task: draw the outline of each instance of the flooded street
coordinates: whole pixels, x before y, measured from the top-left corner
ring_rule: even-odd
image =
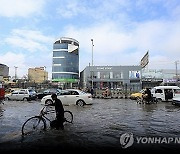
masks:
[[[49,128],[45,131],[23,137],[21,135],[21,129],[22,125],[29,117],[38,115],[40,110],[43,106],[37,101],[26,102],[16,101],[5,101],[4,104],[0,104],[0,151],[4,152],[14,150],[41,150],[39,149],[49,150],[53,149],[68,150],[78,149],[85,150],[120,150],[125,151],[150,149],[167,151],[168,150],[180,150],[180,107],[172,105],[171,102],[161,102],[157,104],[137,104],[134,100],[126,99],[94,99],[92,105],[81,107],[73,105],[71,106],[64,106],[64,108],[71,111],[74,116],[74,120],[72,124],[65,124],[65,131],[51,129]],[[124,140],[124,142],[120,141],[121,134],[132,134],[134,139],[128,138],[130,140],[134,142],[131,145],[129,141]],[[146,140],[157,138],[150,142]],[[129,144],[129,147],[124,147],[123,143],[127,145]],[[175,138],[177,142],[174,142]]]

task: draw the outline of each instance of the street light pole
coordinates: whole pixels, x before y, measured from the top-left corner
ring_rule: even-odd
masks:
[[[44,83],[46,80],[46,66],[44,66]]]
[[[14,65],[15,71],[15,81],[17,78],[17,68],[19,67],[15,66]]]
[[[93,88],[93,48],[94,44],[93,43],[93,39],[91,39],[92,45],[92,72],[91,70],[92,74],[91,73],[92,76],[92,90]]]
[[[176,72],[176,86],[178,82],[178,76],[177,65],[179,61],[178,59],[176,62],[175,60]]]

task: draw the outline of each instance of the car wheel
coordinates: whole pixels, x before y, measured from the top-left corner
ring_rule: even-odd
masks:
[[[11,100],[7,97],[5,97],[4,100],[6,101]]]
[[[84,106],[85,104],[86,103],[82,100],[78,100],[76,104],[76,105],[80,106]]]
[[[27,98],[23,98],[23,101],[28,101],[28,99]]]
[[[157,102],[162,102],[162,99],[161,98],[157,98]]]
[[[53,104],[53,101],[50,99],[49,99],[45,101],[45,105],[48,105]]]

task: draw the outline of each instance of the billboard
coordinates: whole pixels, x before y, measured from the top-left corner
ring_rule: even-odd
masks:
[[[141,74],[140,71],[129,71],[129,79],[140,79],[141,78]]]
[[[147,51],[143,58],[141,60],[141,64],[140,64],[143,69],[149,62],[149,51]]]

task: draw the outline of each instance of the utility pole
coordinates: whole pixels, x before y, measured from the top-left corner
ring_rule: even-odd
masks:
[[[176,73],[176,86],[178,82],[178,72],[177,65],[179,61],[178,59],[177,61],[175,61]]]
[[[15,71],[15,81],[17,78],[17,68],[19,67],[15,66],[14,65]]]
[[[93,88],[93,75],[94,77],[93,73],[94,75],[93,70],[93,50],[94,44],[93,43],[93,39],[91,39],[92,45],[92,72],[91,70],[92,74],[91,73],[92,77],[92,90]]]
[[[46,66],[44,66],[44,83],[46,79]]]

